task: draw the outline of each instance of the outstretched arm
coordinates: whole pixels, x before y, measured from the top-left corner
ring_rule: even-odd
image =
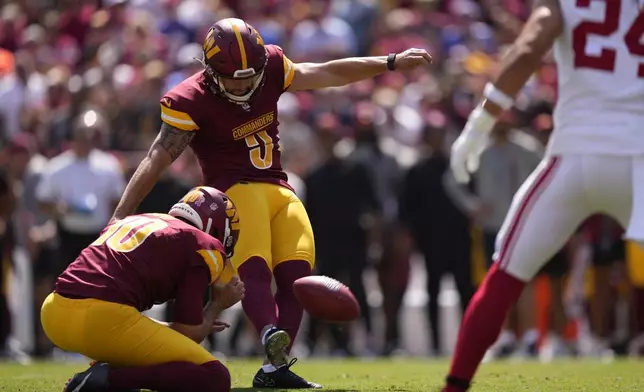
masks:
[[[499,93],[486,94],[486,98],[482,103],[482,107],[496,118],[508,107],[505,101],[511,102],[534,72],[540,67],[543,56],[549,51],[557,37],[563,32],[563,21],[558,0],[536,0],[531,16],[518,37],[502,60],[499,73],[493,85]]]
[[[372,57],[357,57],[334,60],[323,63],[298,63],[293,65],[295,74],[288,90],[292,91],[318,89],[328,87],[337,87],[374,77],[387,71],[387,56],[374,56]],[[395,70],[409,70],[419,66],[431,64],[432,60],[430,55],[423,49],[408,49],[407,51],[397,54],[395,61]]]
[[[514,99],[529,78],[541,64],[541,59],[550,48],[563,29],[563,21],[558,0],[536,0],[532,14],[521,33],[502,60],[500,73],[493,83],[488,83],[483,91],[484,98],[481,104],[477,105],[470,115],[462,133],[452,146],[451,152],[450,163],[454,177],[458,182],[464,183],[470,180],[469,172],[475,171],[478,167],[479,158],[487,143],[488,136],[494,127],[500,115],[514,105]]]
[[[128,184],[113,215],[112,219],[121,219],[129,215],[133,214],[141,202],[148,194],[157,181],[162,172],[177,159],[190,143],[195,134],[194,131],[186,131],[178,129],[164,122],[159,133],[149,150],[146,156],[141,162]]]

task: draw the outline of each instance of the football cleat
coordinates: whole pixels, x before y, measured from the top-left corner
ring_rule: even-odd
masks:
[[[288,364],[283,366],[272,372],[266,372],[261,368],[256,374],[253,380],[253,388],[287,389],[321,389],[323,385],[307,381],[290,370],[291,366],[297,362],[297,358],[293,358]]]
[[[108,379],[109,367],[108,363],[102,362],[94,361],[86,371],[75,374],[66,384],[63,392],[94,392],[109,391]],[[142,392],[138,389],[132,389],[130,390],[124,390],[121,392]]]
[[[286,350],[290,343],[290,337],[286,331],[274,328],[266,334],[264,346],[266,355],[271,364],[277,368],[287,365],[288,358],[287,357]]]
[[[64,392],[84,392],[107,391],[108,387],[108,377],[109,367],[107,363],[94,361],[86,371],[75,374],[67,383],[64,389]]]

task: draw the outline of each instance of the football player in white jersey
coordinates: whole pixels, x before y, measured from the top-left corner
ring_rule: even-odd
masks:
[[[464,315],[444,392],[466,391],[485,353],[496,340],[509,308],[517,300],[525,285],[564,244],[583,220],[597,212],[612,216],[626,229],[626,237],[644,245],[644,43],[644,3],[640,0],[536,0],[531,17],[503,60],[496,80],[485,87],[483,100],[471,114],[463,131],[452,147],[451,168],[457,180],[467,182],[471,171],[476,170],[478,158],[498,117],[513,106],[514,97],[540,65],[541,59],[553,46],[558,68],[559,96],[555,113],[555,127],[543,161],[518,191],[496,241],[495,262]]]

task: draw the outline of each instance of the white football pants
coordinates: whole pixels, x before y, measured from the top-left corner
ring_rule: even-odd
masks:
[[[590,216],[599,213],[614,217],[626,230],[625,238],[637,241],[644,246],[644,157],[588,155],[566,155],[562,156],[547,156],[521,186],[514,197],[508,214],[496,239],[495,259],[500,269],[517,278],[526,281],[531,280],[546,262],[562,248],[583,221]]]

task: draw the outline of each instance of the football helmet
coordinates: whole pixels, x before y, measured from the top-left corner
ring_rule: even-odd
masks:
[[[180,218],[208,234],[217,239],[223,244],[227,258],[232,258],[234,251],[234,247],[237,241],[239,234],[239,217],[233,202],[229,199],[227,195],[215,188],[204,186],[200,186],[192,189],[178,202],[172,206],[168,214],[175,217]]]
[[[265,80],[265,69],[268,59],[263,40],[258,31],[241,19],[233,18],[218,20],[209,30],[203,44],[203,64],[205,68],[205,77],[211,91],[216,95],[222,96],[234,103],[242,105],[247,104],[255,92],[261,90]]]

